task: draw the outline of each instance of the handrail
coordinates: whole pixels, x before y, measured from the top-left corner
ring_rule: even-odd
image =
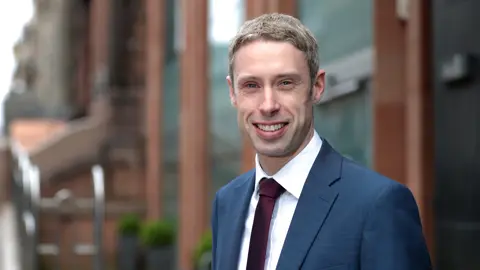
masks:
[[[31,180],[30,185],[30,193],[31,197],[30,202],[31,200],[30,210],[33,221],[34,227],[31,236],[32,259],[32,263],[33,269],[39,269],[39,262],[37,249],[39,242],[39,208],[41,196],[40,186],[40,181],[41,181],[39,168],[36,166],[31,166],[28,172]]]
[[[24,270],[39,270],[39,247],[41,246],[39,242],[39,232],[38,227],[40,215],[39,215],[42,202],[41,191],[41,179],[40,168],[32,163],[28,154],[19,144],[12,143],[11,147],[12,153],[17,159],[18,172],[20,173],[19,177],[15,177],[14,181],[19,188],[20,194],[20,200],[16,205],[19,216],[23,226],[21,237],[25,247],[21,256]],[[105,187],[104,172],[101,165],[95,165],[91,168],[94,199],[93,211],[94,233],[94,243],[91,245],[94,251],[93,262],[93,270],[104,270],[103,241],[103,237],[105,210]],[[56,250],[61,250],[57,243]],[[60,256],[57,251],[55,255]]]
[[[22,245],[18,240],[19,227],[16,210],[13,205],[8,202],[0,206],[0,269],[5,270],[20,270],[24,269],[22,266],[22,258],[20,257],[22,249]]]
[[[19,201],[16,206],[21,222],[21,226],[24,231],[20,233],[21,239],[25,246],[21,255],[23,267],[21,268],[35,270],[37,269],[38,261],[35,248],[35,244],[37,237],[37,218],[34,204],[35,204],[37,200],[32,193],[32,191],[35,193],[39,184],[40,179],[35,179],[34,177],[38,176],[30,161],[28,154],[17,142],[11,142],[11,152],[16,158],[20,175],[15,177],[15,181],[21,192]]]
[[[103,225],[104,218],[105,212],[105,188],[104,173],[103,169],[100,165],[96,165],[92,167],[92,176],[94,192],[94,202],[95,200],[94,209],[94,244],[96,248],[96,253],[94,259],[94,270],[100,270],[104,269],[103,264]]]

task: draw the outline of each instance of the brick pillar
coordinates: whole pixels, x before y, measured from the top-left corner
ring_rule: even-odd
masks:
[[[108,90],[109,84],[108,72],[109,62],[109,52],[111,32],[112,27],[110,23],[113,15],[111,0],[91,0],[89,6],[88,25],[87,50],[89,59],[86,61],[88,74],[85,76],[89,81],[85,82],[89,93],[85,95],[89,102],[87,110],[89,114],[89,117],[93,117],[102,121],[109,118],[111,114],[110,100],[105,95],[99,96],[97,93],[98,90]],[[105,165],[105,175],[106,179],[105,186],[105,194],[109,197],[114,194],[114,181],[111,181],[112,169]],[[105,146],[98,151],[102,161],[108,160]]]
[[[246,6],[246,19],[252,19],[266,13],[271,13],[275,12],[293,15],[296,16],[297,12],[297,0],[245,0]],[[242,162],[241,171],[245,172],[254,168],[255,152],[252,146],[249,138],[244,135],[243,139]]]
[[[163,83],[165,48],[165,27],[166,21],[164,17],[165,11],[165,0],[146,0],[146,81],[145,110],[146,119],[145,123],[146,129],[146,180],[145,189],[147,208],[147,219],[157,219],[161,216],[162,210],[161,206],[162,196],[161,191],[163,174],[162,149],[162,125]]]
[[[373,127],[374,147],[373,151],[375,169],[381,173],[401,182],[405,182],[405,91],[405,28],[401,21],[397,18],[395,1],[374,0],[374,45],[377,57],[374,58],[374,70],[373,107],[374,123]]]
[[[429,34],[429,0],[410,1],[407,18],[403,20],[398,16],[395,2],[391,1],[375,0],[374,5],[374,22],[375,32],[374,45],[376,49],[373,97],[374,127],[374,165],[376,170],[408,186],[412,191],[418,203],[426,237],[430,250],[433,248],[433,204],[433,163],[434,159],[433,122],[433,92],[430,85]]]
[[[82,25],[80,29],[81,32],[80,37],[76,39],[80,44],[76,55],[78,63],[78,67],[77,71],[76,80],[77,89],[76,96],[76,101],[78,106],[79,112],[83,112],[87,113],[89,108],[90,98],[90,75],[89,71],[90,67],[90,45],[89,41],[91,37],[89,32],[91,28],[90,25],[91,20],[90,15],[91,10],[90,6],[82,3],[77,6],[79,6],[82,18],[81,19],[81,23]]]
[[[275,12],[297,16],[297,1],[295,0],[266,0],[269,13],[270,12]]]
[[[406,153],[405,157],[406,169],[406,183],[412,191],[418,203],[427,242],[433,260],[434,245],[433,220],[433,197],[434,185],[433,181],[434,167],[434,119],[434,97],[430,69],[430,53],[431,49],[430,36],[431,22],[430,17],[431,1],[426,0],[410,1],[410,12],[406,27],[406,86],[405,90],[406,100],[406,124],[405,128],[406,144]]]
[[[210,205],[209,197],[210,187],[210,180],[209,127],[209,89],[208,37],[207,28],[209,4],[207,0],[183,0],[181,4],[181,18],[183,23],[181,40],[180,67],[180,119],[179,200],[180,223],[179,230],[179,269],[186,270],[193,270],[192,259],[192,251],[202,235],[209,227],[208,209]]]
[[[108,62],[108,52],[110,36],[110,22],[111,0],[92,0],[89,27],[90,54],[91,58],[89,62],[90,66],[91,82],[94,84],[90,86],[91,90],[97,81],[107,79],[98,77],[106,75]]]

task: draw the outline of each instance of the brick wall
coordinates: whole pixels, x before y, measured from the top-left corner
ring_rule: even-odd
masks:
[[[105,225],[103,239],[103,250],[106,257],[106,262],[107,266],[114,266],[116,255],[116,244],[117,236],[116,232],[117,220],[122,214],[134,212],[142,216],[144,213],[144,206],[142,202],[144,197],[143,181],[143,172],[138,168],[128,168],[121,164],[118,164],[105,170],[111,172],[107,174],[106,185],[111,185],[110,192],[106,194],[107,205]],[[59,218],[57,211],[52,211],[44,210],[42,215],[40,228],[41,242],[46,243],[55,243],[60,239],[61,250],[65,252],[62,255],[62,269],[69,269],[70,267],[82,265],[81,269],[90,269],[92,259],[90,256],[80,257],[73,255],[72,250],[75,243],[93,243],[93,222],[92,215],[88,211],[81,211],[81,210],[70,212],[63,218]],[[74,197],[81,198],[93,198],[93,189],[89,167],[82,171],[67,179],[57,179],[49,185],[44,184],[42,187],[42,197],[53,197],[58,190],[67,189],[73,193]],[[48,266],[55,266],[55,261],[46,255],[43,259]],[[133,211],[131,205],[138,205]]]

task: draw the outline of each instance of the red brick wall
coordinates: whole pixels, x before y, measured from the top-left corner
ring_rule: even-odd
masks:
[[[93,240],[93,224],[91,215],[83,214],[74,214],[71,219],[61,221],[55,213],[44,213],[41,217],[40,232],[41,238],[41,242],[46,243],[57,242],[56,238],[60,237],[61,241],[62,251],[66,251],[62,254],[63,262],[62,269],[68,269],[70,267],[84,264],[89,267],[78,269],[90,269],[91,261],[90,257],[73,257],[67,253],[71,251],[74,243],[91,243]],[[113,190],[113,194],[107,194],[106,202],[140,202],[144,200],[144,189],[142,188],[144,184],[142,170],[134,168],[127,168],[123,166],[118,166],[115,168],[111,168],[112,172],[106,180],[108,185],[112,185]],[[58,190],[67,189],[71,190],[75,197],[86,198],[93,198],[92,183],[89,169],[69,179],[58,179],[50,185],[46,185],[42,186],[42,197],[53,197]],[[104,244],[104,252],[107,261],[107,265],[114,265],[115,261],[116,247],[116,229],[117,221],[121,214],[114,214],[107,211],[103,238]],[[53,267],[54,263],[51,258],[45,257],[47,264]]]

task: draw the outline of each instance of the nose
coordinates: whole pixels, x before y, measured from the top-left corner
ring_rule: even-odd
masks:
[[[274,91],[270,88],[265,88],[264,91],[263,97],[263,101],[260,106],[260,111],[263,115],[267,116],[271,116],[278,112],[280,108],[280,106],[278,102]]]

